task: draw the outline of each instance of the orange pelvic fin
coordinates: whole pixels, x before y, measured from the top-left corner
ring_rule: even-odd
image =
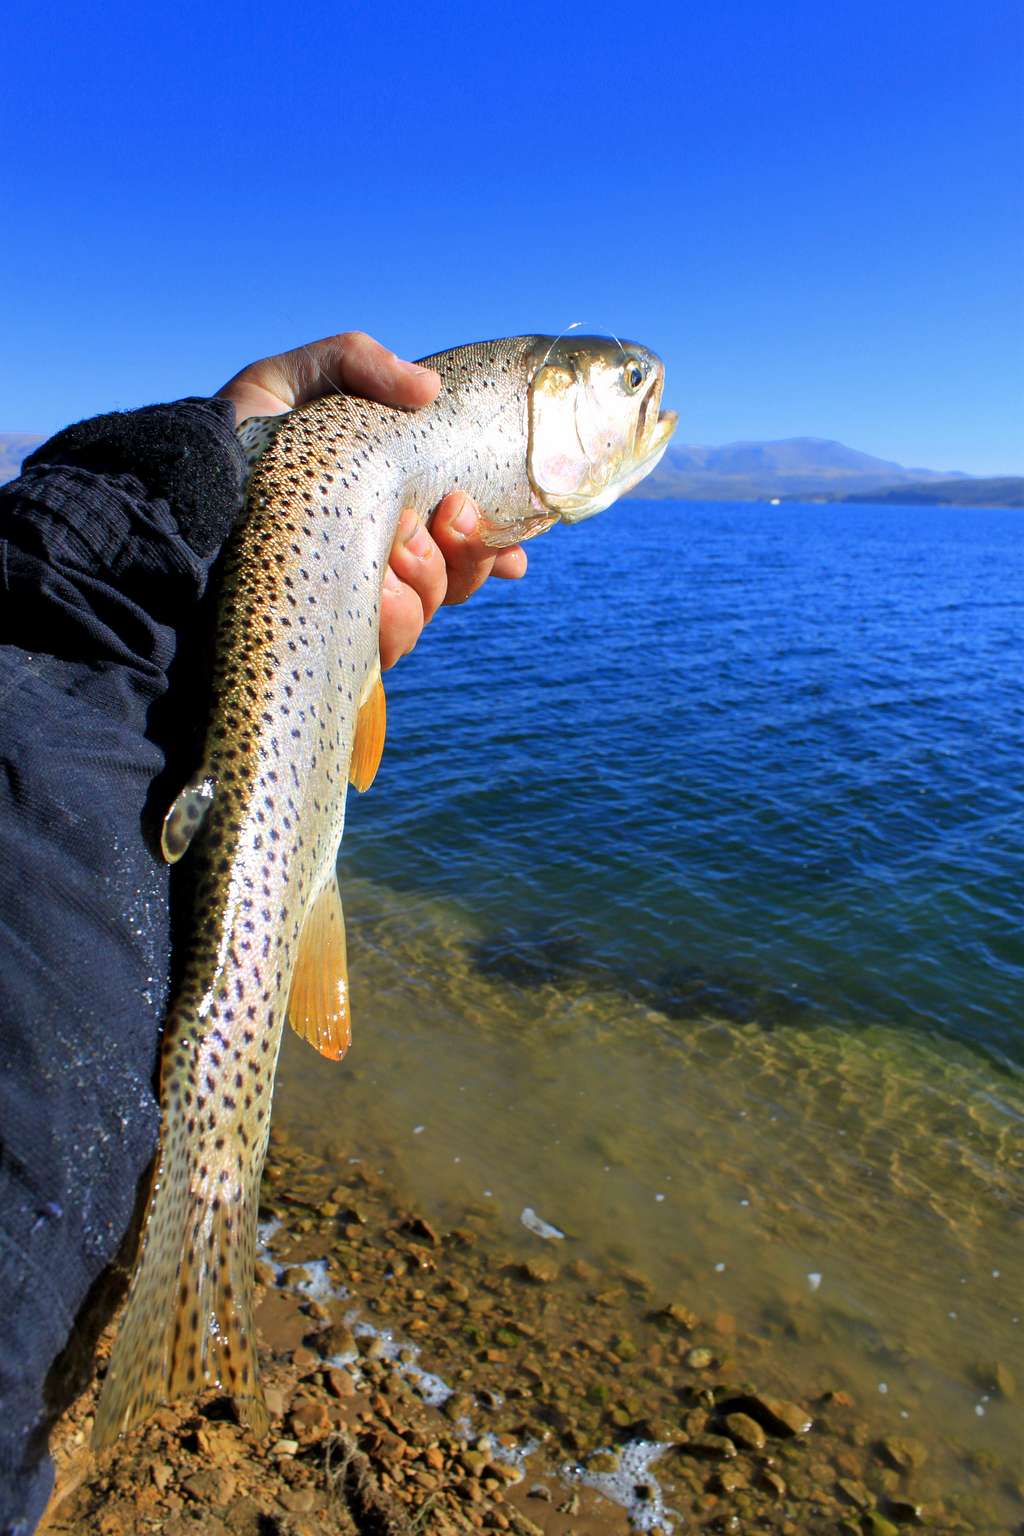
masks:
[[[349,1048],[351,1029],[345,924],[337,881],[333,871],[305,916],[288,1004],[288,1021],[294,1031],[313,1046],[322,1056],[339,1061]]]
[[[354,742],[349,770],[349,780],[359,792],[363,792],[373,784],[383,753],[386,730],[386,699],[382,681],[379,673],[360,705]]]

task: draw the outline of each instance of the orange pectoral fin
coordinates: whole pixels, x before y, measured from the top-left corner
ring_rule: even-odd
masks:
[[[349,770],[349,778],[352,785],[360,792],[367,790],[372,784],[377,772],[383,752],[386,732],[386,699],[382,681],[379,674],[358,711],[356,730]]]
[[[305,917],[288,1003],[288,1020],[293,1030],[327,1058],[340,1061],[349,1047],[351,1036],[345,924],[337,881],[332,873]]]

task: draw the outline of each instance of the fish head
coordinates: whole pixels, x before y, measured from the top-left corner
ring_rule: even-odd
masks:
[[[535,510],[567,523],[578,522],[609,506],[643,479],[660,460],[676,426],[676,412],[660,410],[665,367],[657,355],[642,345],[598,336],[567,335],[556,338],[539,337],[531,355],[528,406],[528,470]]]

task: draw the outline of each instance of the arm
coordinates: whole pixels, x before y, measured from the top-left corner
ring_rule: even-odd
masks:
[[[97,1288],[130,1231],[133,1209],[155,1147],[158,1111],[153,1089],[159,1033],[169,992],[172,912],[168,870],[144,837],[192,768],[203,723],[199,653],[209,571],[239,509],[246,464],[235,434],[236,416],[287,408],[341,381],[348,388],[413,406],[434,396],[437,376],[405,365],[363,336],[343,336],[245,369],[215,397],[98,418],[61,432],[29,457],[20,480],[0,489],[0,1281],[6,1300],[0,1319],[0,1531],[33,1529],[53,1481],[45,1446],[48,1425],[83,1382],[104,1309],[95,1305]],[[490,574],[517,576],[526,566],[520,551],[495,555],[459,525],[466,499],[449,496],[428,532],[409,518],[399,528],[383,603],[382,652],[386,666],[410,649],[439,604],[466,598]]]

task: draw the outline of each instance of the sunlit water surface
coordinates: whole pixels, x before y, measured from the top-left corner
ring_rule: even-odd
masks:
[[[339,1070],[295,1046],[285,1053],[276,1118],[315,1147],[321,1130],[344,1128],[355,1151],[387,1162],[440,1220],[489,1201],[502,1248],[534,1253],[540,1242],[519,1221],[525,1206],[564,1231],[573,1256],[640,1269],[658,1294],[733,1313],[765,1380],[796,1398],[844,1385],[883,1431],[911,1432],[928,1445],[938,1485],[988,1484],[998,1512],[1021,1459],[1021,1402],[993,1384],[1024,1392],[1022,1086],[1024,823],[1024,521],[1019,513],[948,509],[631,503],[532,545],[530,578],[444,614],[389,680],[389,741],[377,785],[352,808],[341,861],[356,1021],[354,1050]]]

